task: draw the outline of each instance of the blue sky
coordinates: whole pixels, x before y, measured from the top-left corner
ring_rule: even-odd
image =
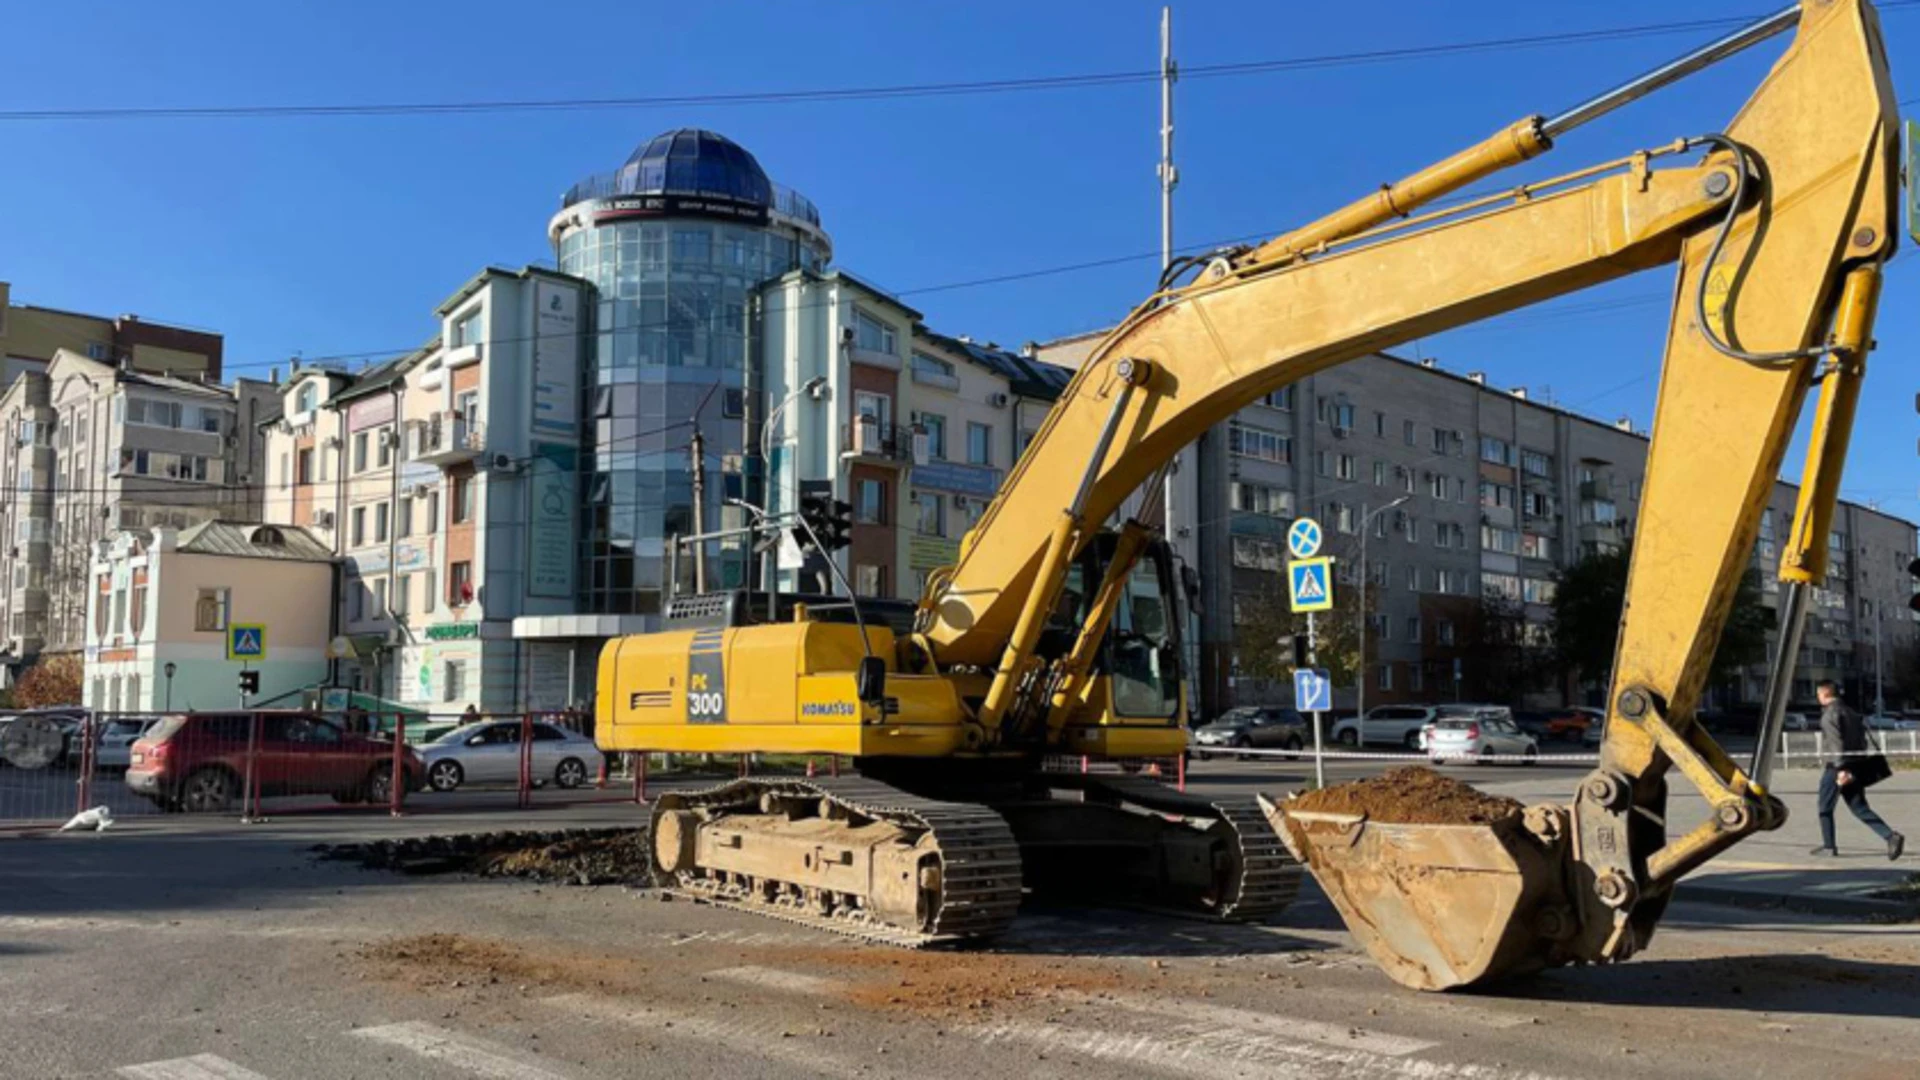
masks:
[[[482,265],[548,260],[544,225],[573,179],[617,166],[638,142],[672,126],[710,126],[749,147],[772,176],[818,202],[843,267],[907,297],[937,329],[1014,344],[1105,326],[1152,288],[1155,259],[970,289],[932,286],[1157,250],[1157,87],[1134,85],[855,102],[443,116],[0,123],[0,270],[19,302],[145,315],[224,331],[232,370],[253,375],[284,358],[400,350],[431,332],[431,309]],[[1150,69],[1157,63],[1157,2],[903,4],[773,3],[600,5],[570,8],[483,2],[343,3],[33,4],[8,12],[9,65],[0,107],[349,103],[687,94],[962,81]],[[1189,245],[1282,230],[1465,145],[1528,112],[1552,113],[1715,34],[1692,33],[1235,77],[1189,78],[1178,87],[1176,242]],[[1753,14],[1771,3],[1617,1],[1603,6],[1353,0],[1337,5],[1175,3],[1176,55],[1188,67]],[[1418,344],[1424,354],[1599,416],[1650,419],[1671,273],[1658,271]],[[1848,472],[1847,495],[1917,518],[1913,357],[1920,352],[1920,257],[1891,267],[1875,362]],[[1527,175],[1547,175],[1723,125],[1779,49],[1774,44],[1575,133]],[[1883,14],[1902,98],[1920,98],[1920,6]]]

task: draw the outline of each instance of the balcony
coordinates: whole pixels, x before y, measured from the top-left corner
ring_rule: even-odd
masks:
[[[844,425],[842,436],[846,456],[854,459],[893,464],[908,462],[913,458],[914,436],[910,428],[863,418]]]
[[[473,460],[481,454],[484,443],[483,425],[468,420],[464,414],[448,412],[436,414],[414,425],[413,460],[428,464],[447,465]]]

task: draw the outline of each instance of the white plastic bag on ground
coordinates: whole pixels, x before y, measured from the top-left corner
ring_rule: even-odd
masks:
[[[106,806],[102,805],[90,808],[77,814],[60,828],[62,832],[83,829],[91,829],[95,831],[104,831],[113,824],[112,811]]]

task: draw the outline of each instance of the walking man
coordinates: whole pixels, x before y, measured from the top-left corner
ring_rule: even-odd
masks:
[[[1818,793],[1818,810],[1823,845],[1811,851],[1814,856],[1837,856],[1834,814],[1836,803],[1843,800],[1854,816],[1885,842],[1889,859],[1898,859],[1904,850],[1904,836],[1892,830],[1868,804],[1865,787],[1856,785],[1849,767],[1854,760],[1870,752],[1865,723],[1861,717],[1841,700],[1837,683],[1826,679],[1817,684],[1816,692],[1823,709],[1820,721],[1824,766]]]

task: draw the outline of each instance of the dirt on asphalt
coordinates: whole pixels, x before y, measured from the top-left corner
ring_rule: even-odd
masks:
[[[1463,825],[1470,824],[1491,824],[1519,815],[1525,807],[1515,799],[1485,794],[1465,783],[1421,766],[1399,767],[1373,777],[1314,791],[1304,792],[1282,804],[1285,810],[1361,815],[1382,823]]]
[[[934,1016],[1004,1011],[1045,1004],[1062,997],[1100,996],[1143,981],[1117,966],[1077,959],[938,950],[807,948],[754,949],[747,955],[753,962],[786,970],[807,971],[839,982],[839,996],[852,1003],[870,1009]],[[1162,990],[1165,984],[1156,982],[1147,985]]]
[[[369,868],[394,870],[409,874],[461,873],[487,877],[514,877],[561,884],[590,885],[651,885],[645,834],[642,829],[622,828],[544,832],[514,831],[424,837],[353,844],[318,845],[313,849],[320,858],[356,862]]]
[[[633,992],[643,987],[649,969],[630,958],[598,955],[559,946],[544,946],[537,952],[512,942],[451,933],[432,933],[387,940],[362,947],[355,955],[379,979],[420,990],[481,988],[502,985],[512,990],[532,987],[623,992]]]

